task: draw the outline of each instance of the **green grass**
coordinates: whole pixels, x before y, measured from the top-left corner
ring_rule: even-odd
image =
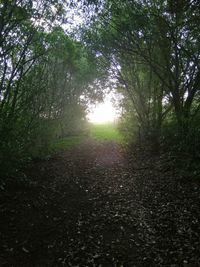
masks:
[[[94,139],[101,141],[114,141],[120,143],[124,142],[123,141],[122,137],[114,124],[110,123],[106,123],[108,124],[90,124],[89,130],[90,136]],[[56,152],[72,148],[79,145],[83,140],[87,136],[83,135],[79,135],[81,136],[72,136],[61,139],[56,141],[51,147],[51,152]]]
[[[52,145],[52,150],[55,152],[67,149],[69,149],[76,146],[80,144],[84,137],[82,136],[69,136],[71,137],[67,137],[57,141]]]
[[[108,124],[91,124],[90,131],[90,136],[95,139],[98,140],[104,141],[108,140],[109,141],[113,141],[121,143],[123,141],[122,138],[122,137],[117,128],[116,125],[115,125],[111,123],[106,123]]]

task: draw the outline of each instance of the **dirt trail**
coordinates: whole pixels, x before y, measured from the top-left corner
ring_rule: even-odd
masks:
[[[150,159],[142,155],[134,160],[130,160],[126,152],[117,144],[113,142],[99,142],[91,140],[87,140],[78,147],[59,154],[47,161],[36,163],[26,172],[27,178],[31,178],[32,183],[14,189],[10,187],[8,192],[2,194],[1,198],[4,202],[1,207],[0,237],[1,241],[0,266],[28,267],[63,266],[78,266],[83,267],[90,266],[109,267],[113,266],[122,267],[169,266],[173,267],[184,266],[199,267],[199,239],[200,235],[199,218],[199,181],[184,181],[178,178],[173,168],[161,159],[154,158]]]

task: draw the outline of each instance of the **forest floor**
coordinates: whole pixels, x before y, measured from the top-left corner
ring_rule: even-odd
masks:
[[[88,267],[93,266],[100,267],[148,267],[146,266],[200,267],[200,193],[199,180],[181,176],[170,159],[163,156],[154,155],[150,156],[144,151],[127,152],[122,146],[113,141],[98,141],[91,138],[83,141],[80,145],[58,153],[46,161],[36,162],[25,171],[24,181],[32,181],[22,184],[13,183],[5,190],[1,189],[0,234],[0,266],[27,267],[71,266]]]

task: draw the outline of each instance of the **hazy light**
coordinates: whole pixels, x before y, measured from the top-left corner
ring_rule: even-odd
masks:
[[[117,111],[113,105],[110,99],[106,99],[103,103],[98,104],[95,108],[91,108],[91,110],[88,115],[88,118],[90,122],[95,123],[99,123],[114,122],[118,117]]]

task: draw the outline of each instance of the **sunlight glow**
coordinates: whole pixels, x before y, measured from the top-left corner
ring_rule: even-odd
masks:
[[[117,120],[118,116],[116,108],[113,105],[110,99],[106,99],[103,103],[96,105],[96,107],[91,109],[90,113],[88,114],[88,118],[91,123],[102,123],[113,122]]]

